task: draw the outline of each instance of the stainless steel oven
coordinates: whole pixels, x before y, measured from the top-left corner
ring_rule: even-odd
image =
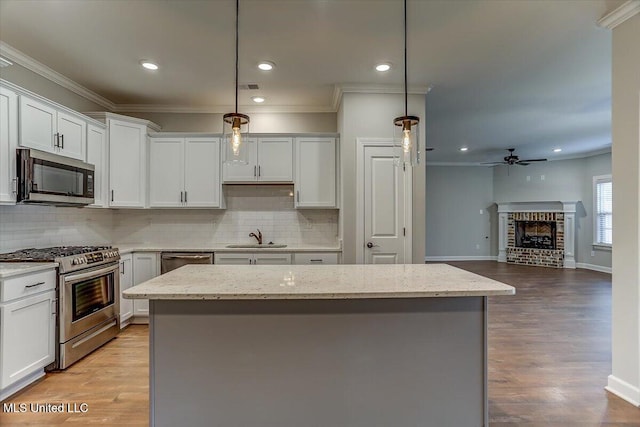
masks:
[[[64,369],[115,337],[119,332],[119,299],[120,281],[119,264],[120,257],[118,249],[110,246],[66,246],[46,248],[30,248],[10,253],[0,254],[0,262],[58,262],[57,298],[58,302],[56,329],[57,348],[56,353],[56,361],[46,369]]]
[[[64,369],[68,366],[116,336],[119,331],[118,317],[119,313],[119,262],[97,267],[60,275],[59,281],[60,287],[60,316],[59,337],[60,347],[59,368]]]

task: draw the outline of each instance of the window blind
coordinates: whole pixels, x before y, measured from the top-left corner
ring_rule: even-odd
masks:
[[[607,244],[612,244],[612,182],[610,181],[601,181],[596,183],[596,243]]]

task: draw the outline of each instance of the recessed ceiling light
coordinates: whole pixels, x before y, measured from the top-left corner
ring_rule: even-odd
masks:
[[[154,71],[159,69],[158,65],[150,61],[146,60],[143,60],[139,62],[144,68],[149,70],[153,70]]]
[[[380,63],[382,64],[377,64],[375,67],[376,70],[380,72],[385,72],[390,70],[391,68],[391,64],[387,63]]]
[[[257,103],[263,103],[265,100],[265,98],[261,96],[254,96],[250,98]]]
[[[560,148],[556,148],[552,150],[554,151],[552,152],[556,152],[557,153],[562,151],[562,149]]]
[[[468,151],[468,147],[461,147],[459,150],[459,151],[464,152]]]
[[[273,62],[267,61],[263,61],[258,64],[258,68],[263,71],[270,71],[274,68],[275,64]]]

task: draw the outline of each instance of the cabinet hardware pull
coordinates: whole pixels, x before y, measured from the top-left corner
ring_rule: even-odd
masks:
[[[60,134],[60,145],[61,143],[60,148],[63,149],[64,149],[64,135],[62,134]]]
[[[261,166],[258,166],[258,177],[262,176],[261,175]]]
[[[50,313],[54,316],[57,315],[57,299],[53,299],[52,301],[51,299],[51,305],[52,313]]]
[[[257,167],[255,165],[254,168],[254,177],[258,176],[257,175],[256,171]]]
[[[297,190],[296,193],[296,199],[298,200],[296,200],[299,204],[300,200],[300,197],[299,190]]]
[[[54,145],[54,147],[59,147],[59,133],[55,133],[54,136],[55,140]]]
[[[111,190],[111,202],[115,201],[114,200],[114,190]]]
[[[183,203],[183,191],[181,191],[180,194],[180,202]]]
[[[16,194],[17,194],[17,178],[13,178],[12,180],[13,184],[13,193]]]
[[[185,193],[184,198],[184,202],[187,203],[187,196],[188,192],[187,191],[183,192]]]
[[[31,288],[39,286],[45,284],[45,282],[40,282],[30,285],[25,285],[25,288]]]
[[[323,262],[323,260],[321,259],[310,259],[310,262]]]
[[[122,275],[126,274],[125,273],[125,266],[124,262],[121,262],[120,265],[122,267],[120,273]]]

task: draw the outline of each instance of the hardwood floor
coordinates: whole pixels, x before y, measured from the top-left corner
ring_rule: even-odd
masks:
[[[514,297],[489,298],[489,404],[490,424],[497,427],[518,426],[640,426],[640,409],[606,392],[603,388],[611,371],[611,275],[584,270],[561,270],[483,262],[452,262],[455,266],[511,284],[518,289]],[[9,414],[0,412],[0,426],[54,426],[59,424],[126,426],[148,425],[148,329],[143,326],[130,326],[113,341],[63,372],[50,374],[36,384],[7,400],[16,403],[89,403],[89,412],[82,414]]]

